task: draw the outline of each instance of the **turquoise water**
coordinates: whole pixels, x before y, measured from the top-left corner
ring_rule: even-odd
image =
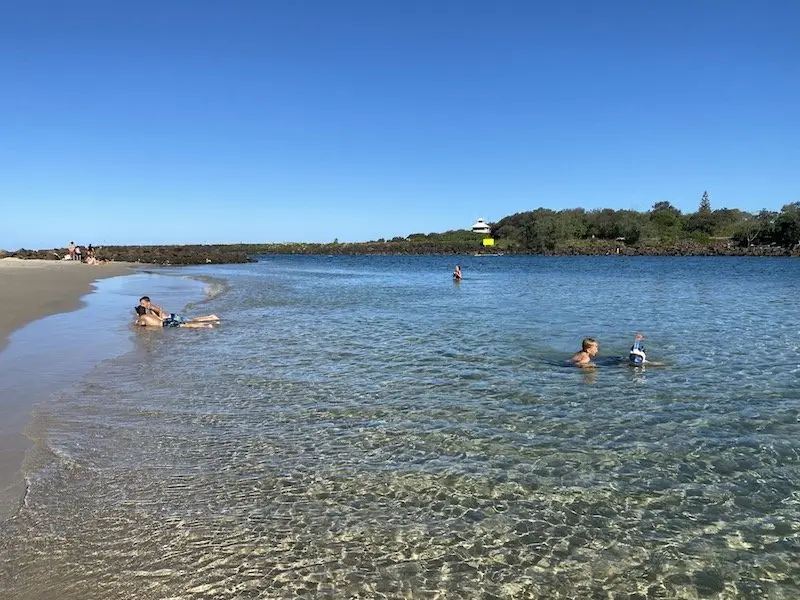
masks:
[[[220,329],[127,332],[134,350],[101,364],[78,384],[38,403],[28,433],[39,442],[27,459],[28,490],[19,513],[0,527],[0,586],[12,598],[800,598],[800,325],[800,261],[773,259],[459,257],[465,280],[456,285],[449,278],[455,259],[436,257],[265,257],[257,264],[189,269],[188,273],[227,280],[231,289],[190,310],[224,317]],[[600,339],[599,368],[589,372],[564,365],[587,334]],[[620,361],[639,331],[644,333],[649,357],[666,365],[636,370]]]

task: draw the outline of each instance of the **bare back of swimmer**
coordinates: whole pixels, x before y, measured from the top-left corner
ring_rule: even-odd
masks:
[[[148,314],[145,308],[141,306],[136,307],[137,318],[135,324],[139,326],[164,328],[165,327],[198,328],[212,328],[217,321],[199,320],[195,320],[181,321],[170,318],[161,318],[153,314]]]

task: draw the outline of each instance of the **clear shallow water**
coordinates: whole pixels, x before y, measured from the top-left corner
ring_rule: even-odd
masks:
[[[132,309],[143,289],[150,289],[167,304],[184,304],[190,300],[204,298],[204,283],[180,277],[158,275],[142,271],[133,275],[99,280],[94,284],[98,292],[84,296],[82,308],[72,312],[53,315],[32,323],[12,334],[9,347],[0,353],[0,491],[0,521],[16,510],[24,481],[19,469],[30,443],[23,433],[31,414],[31,407],[44,397],[82,378],[96,364],[111,356],[125,354],[134,348],[130,335],[130,323],[133,313]]]
[[[133,352],[102,364],[79,384],[39,405],[29,432],[39,443],[27,460],[29,487],[23,507],[0,531],[0,586],[12,598],[281,598],[285,597],[442,598],[796,598],[800,596],[800,339],[796,303],[800,293],[800,262],[791,260],[626,258],[460,258],[465,279],[459,286],[449,280],[454,259],[425,257],[269,257],[259,264],[191,269],[230,281],[231,290],[194,310],[227,318],[220,329],[136,332]],[[562,365],[586,334],[601,339],[600,369],[590,373]],[[637,330],[645,333],[649,357],[666,361],[666,367],[636,370],[619,363]]]

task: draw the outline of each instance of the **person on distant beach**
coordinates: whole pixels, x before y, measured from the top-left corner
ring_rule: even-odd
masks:
[[[81,249],[79,245],[76,245],[75,250],[75,260],[82,261],[82,253]]]
[[[75,242],[71,241],[70,242],[68,246],[68,250],[70,258],[70,260],[75,260],[76,250]]]
[[[186,319],[182,316],[174,313],[170,313],[158,306],[153,304],[148,296],[142,296],[139,302],[139,306],[144,308],[147,314],[151,314],[163,320],[169,320],[179,322],[191,321],[198,322],[206,321],[208,322],[217,321],[221,320],[214,314],[190,319]]]
[[[215,323],[202,318],[187,320],[177,320],[170,318],[162,319],[153,314],[148,314],[146,310],[143,306],[136,306],[135,310],[137,314],[136,325],[150,327],[161,327],[204,328],[212,328]]]
[[[456,265],[454,269],[453,274],[452,276],[455,281],[461,281],[462,277],[462,274],[460,265]]]
[[[593,368],[597,366],[590,360],[597,355],[599,348],[599,343],[596,339],[589,337],[583,339],[582,344],[582,349],[574,354],[569,361],[579,367],[586,368]]]
[[[90,243],[87,248],[87,260],[94,257],[94,250],[92,244]]]

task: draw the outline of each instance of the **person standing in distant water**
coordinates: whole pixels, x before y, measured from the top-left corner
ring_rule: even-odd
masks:
[[[583,339],[582,345],[582,349],[576,353],[570,358],[570,362],[579,367],[586,368],[592,368],[596,367],[595,363],[591,362],[592,358],[597,355],[599,348],[599,342],[593,338],[588,337]]]
[[[68,250],[70,258],[70,260],[75,260],[75,254],[76,247],[74,242],[72,241],[71,240],[68,246]]]
[[[462,277],[462,274],[460,265],[456,265],[453,272],[453,280],[456,281],[461,281]]]

